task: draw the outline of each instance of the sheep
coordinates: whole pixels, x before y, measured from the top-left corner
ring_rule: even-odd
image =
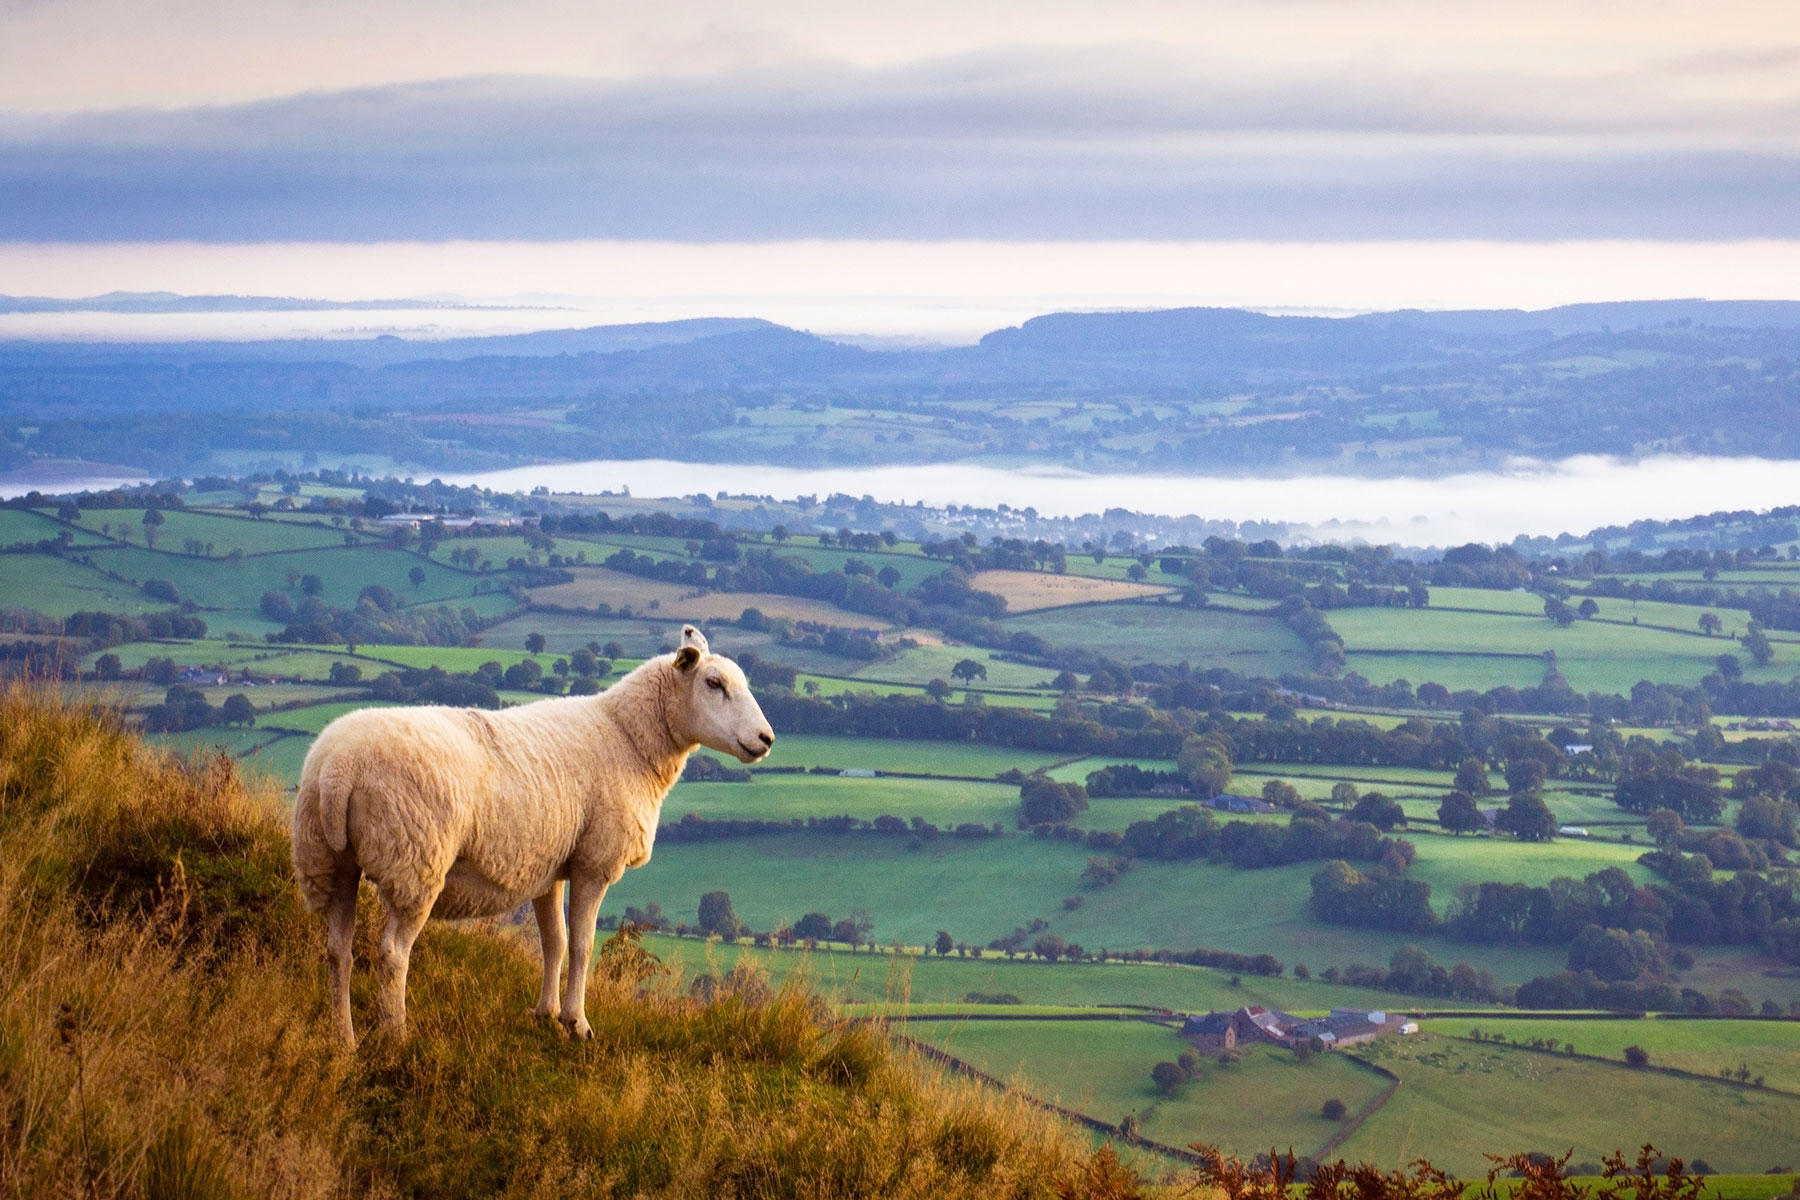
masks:
[[[585,984],[598,912],[606,891],[628,869],[648,862],[663,800],[699,745],[754,763],[768,754],[775,737],[737,664],[711,653],[703,634],[689,625],[676,652],[650,659],[600,695],[546,700],[498,712],[425,706],[356,710],[328,724],[305,757],[292,820],[294,869],[306,907],[325,916],[334,1025],[347,1047],[357,1044],[350,1006],[353,931],[360,878],[370,877],[386,912],[376,957],[377,1011],[383,1028],[404,1032],[407,970],[412,946],[427,919],[502,915],[532,902],[543,948],[543,982],[534,1013],[560,1022],[578,1040],[592,1035],[585,1011]],[[560,1005],[556,993],[566,950],[571,957]],[[566,931],[562,895],[566,880],[569,897]]]

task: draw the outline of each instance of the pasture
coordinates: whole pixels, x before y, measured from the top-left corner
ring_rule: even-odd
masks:
[[[1060,909],[1062,897],[1075,892],[1086,853],[1077,847],[1018,836],[973,840],[945,836],[911,850],[908,835],[800,833],[685,844],[660,843],[648,865],[627,873],[608,895],[606,912],[619,913],[626,904],[642,907],[654,900],[675,920],[696,920],[699,896],[716,888],[730,892],[738,916],[755,928],[767,929],[811,911],[828,911],[838,918],[859,907],[870,913],[877,941],[917,945],[931,940],[938,929],[948,929],[956,939],[984,945],[1041,914]]]
[[[797,817],[850,815],[866,821],[885,814],[910,821],[914,816],[943,827],[964,823],[999,824],[1010,830],[1018,814],[1018,788],[999,784],[925,779],[877,778],[842,778],[835,775],[758,774],[751,783],[678,783],[664,803],[663,823],[672,823],[691,812],[710,819],[786,820]]]
[[[796,972],[822,994],[842,1004],[879,1004],[898,1012],[936,1013],[974,993],[1017,996],[1025,1004],[1092,1010],[1121,1006],[1143,1006],[1190,1014],[1259,1004],[1299,1014],[1323,1014],[1333,1007],[1383,1008],[1396,1005],[1394,994],[1283,977],[1237,976],[1222,970],[1166,963],[1051,963],[990,953],[978,958],[909,953],[898,956],[824,946],[814,950],[757,949],[747,945],[650,934],[644,944],[690,974],[706,971],[721,973],[742,960],[779,981]],[[1003,1015],[1013,1012],[1012,1005],[981,1005],[978,1010]],[[619,911],[609,893],[604,911],[616,915]],[[1454,1001],[1438,1007],[1460,1008]]]
[[[1560,1045],[1574,1044],[1577,1054],[1621,1062],[1626,1046],[1643,1047],[1650,1055],[1650,1064],[1707,1076],[1745,1066],[1753,1078],[1761,1075],[1772,1088],[1800,1093],[1800,1022],[1777,1020],[1732,1020],[1661,1018],[1638,1020],[1563,1020],[1526,1018],[1488,1021],[1441,1018],[1422,1022],[1422,1028],[1445,1036],[1466,1038],[1476,1029],[1490,1039],[1497,1034],[1514,1043],[1546,1038]]]
[[[189,557],[184,548],[191,539],[206,548],[199,557],[222,558],[236,551],[246,555],[267,554],[345,546],[347,536],[356,541],[362,540],[355,533],[288,521],[266,521],[244,516],[229,516],[178,509],[161,510],[164,519],[155,536],[157,549]],[[95,535],[147,546],[143,509],[93,509],[84,511],[75,524]]]
[[[1434,608],[1421,610],[1378,608],[1333,610],[1327,618],[1344,640],[1347,654],[1357,657],[1358,669],[1383,657],[1369,651],[1398,651],[1417,661],[1422,650],[1455,657],[1478,647],[1484,655],[1498,652],[1541,656],[1526,683],[1542,682],[1544,651],[1555,651],[1558,667],[1576,691],[1598,690],[1625,693],[1642,678],[1692,685],[1716,668],[1716,656],[1736,648],[1724,640],[1691,633],[1598,621],[1578,621],[1564,628],[1540,615],[1499,615]],[[1794,672],[1794,662],[1783,663],[1779,651],[1774,663],[1760,668],[1745,661],[1745,677],[1759,681],[1789,678]],[[1429,679],[1455,687],[1440,670],[1408,662],[1406,671],[1383,671],[1381,680],[1404,676],[1416,683]],[[1504,664],[1497,682],[1514,682],[1529,660],[1483,659],[1478,661]]]
[[[1036,634],[1053,646],[1080,646],[1126,663],[1187,661],[1195,667],[1221,667],[1248,674],[1306,673],[1312,661],[1305,642],[1278,620],[1219,609],[1188,609],[1173,605],[1135,602],[1071,609],[1056,609],[1005,618],[1007,628]]]
[[[1412,1038],[1380,1040],[1352,1051],[1399,1075],[1402,1083],[1392,1099],[1344,1143],[1345,1157],[1395,1163],[1427,1155],[1439,1166],[1466,1176],[1485,1171],[1484,1153],[1509,1153],[1532,1149],[1557,1154],[1573,1149],[1575,1160],[1597,1163],[1604,1154],[1648,1141],[1670,1154],[1705,1158],[1717,1171],[1750,1173],[1768,1168],[1778,1148],[1800,1145],[1800,1098],[1711,1082],[1698,1082],[1614,1065],[1421,1034]]]
[[[977,743],[934,740],[878,739],[831,735],[783,734],[765,765],[792,767],[826,766],[841,769],[867,769],[925,774],[991,778],[996,774],[1014,768],[1029,772],[1060,760],[1056,753]]]
[[[1137,1115],[1144,1136],[1178,1148],[1200,1140],[1248,1158],[1273,1146],[1306,1154],[1325,1142],[1338,1128],[1319,1114],[1326,1098],[1338,1097],[1354,1110],[1378,1094],[1387,1081],[1342,1055],[1325,1054],[1301,1064],[1291,1053],[1266,1046],[1246,1047],[1239,1061],[1226,1066],[1207,1059],[1195,1077],[1167,1097],[1152,1081],[1149,1070],[1157,1061],[1171,1061],[1190,1048],[1174,1028],[1138,1021],[1057,1022],[1021,1020],[908,1022],[892,1027],[897,1034],[926,1042],[1028,1092],[1113,1124],[1129,1113]]]

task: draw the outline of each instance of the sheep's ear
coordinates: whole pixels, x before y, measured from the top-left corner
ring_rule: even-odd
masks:
[[[703,633],[696,627],[692,625],[685,625],[682,630],[682,645],[695,647],[702,652],[708,652],[710,648],[707,640]]]
[[[674,664],[677,670],[685,672],[692,669],[700,660],[701,654],[698,649],[690,645],[684,645],[677,652],[674,658]]]

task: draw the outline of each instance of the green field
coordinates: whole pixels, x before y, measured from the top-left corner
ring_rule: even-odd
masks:
[[[1375,681],[1404,676],[1416,684],[1428,679],[1456,687],[1440,670],[1423,665],[1433,657],[1415,652],[1431,651],[1461,659],[1464,665],[1493,663],[1496,668],[1495,683],[1519,684],[1519,672],[1533,665],[1524,660],[1473,658],[1464,652],[1472,650],[1538,655],[1554,649],[1558,666],[1574,689],[1628,693],[1633,684],[1644,678],[1691,685],[1715,669],[1716,656],[1736,648],[1720,638],[1598,621],[1577,621],[1566,629],[1543,617],[1495,615],[1434,608],[1422,610],[1371,608],[1333,610],[1328,619],[1342,637],[1355,669],[1376,668]],[[1745,660],[1745,677],[1757,681],[1785,680],[1794,674],[1797,655],[1777,653],[1774,663],[1759,668]],[[1405,651],[1388,670],[1373,667],[1385,657],[1368,651]],[[1524,682],[1541,683],[1543,667],[1541,659]]]
[[[1703,1020],[1663,1019],[1600,1021],[1521,1018],[1487,1022],[1437,1018],[1423,1023],[1424,1030],[1449,1036],[1467,1037],[1474,1028],[1491,1037],[1498,1032],[1514,1043],[1541,1038],[1575,1046],[1578,1054],[1623,1062],[1623,1049],[1634,1044],[1649,1052],[1651,1064],[1709,1076],[1746,1065],[1753,1076],[1763,1076],[1770,1087],[1800,1093],[1800,1022],[1781,1020]]]
[[[1291,1053],[1266,1046],[1246,1047],[1237,1063],[1225,1065],[1210,1061],[1172,1096],[1165,1096],[1149,1077],[1157,1061],[1171,1061],[1190,1048],[1174,1029],[1137,1020],[1079,1022],[1023,1021],[920,1021],[894,1025],[894,1032],[943,1049],[983,1071],[1039,1096],[1112,1124],[1135,1112],[1146,1137],[1178,1148],[1200,1140],[1247,1158],[1275,1146],[1307,1155],[1338,1129],[1319,1115],[1325,1099],[1340,1098],[1354,1111],[1376,1096],[1387,1081],[1341,1055],[1322,1055],[1302,1064]]]
[[[164,610],[170,606],[164,602],[153,600],[132,583],[111,579],[100,571],[62,558],[38,554],[0,556],[0,609],[24,609],[55,617],[65,617],[74,612],[98,610],[130,614]],[[97,561],[105,563],[107,551],[98,551]]]
[[[1028,772],[1060,760],[1057,754],[979,743],[892,739],[874,739],[829,735],[790,734],[781,736],[766,763],[771,766],[827,766],[842,769],[864,769],[990,778],[997,773],[1016,768]]]
[[[665,802],[662,821],[668,825],[691,812],[712,819],[786,820],[794,817],[851,815],[867,821],[881,815],[922,819],[944,827],[969,822],[990,826],[998,822],[1010,830],[1018,814],[1018,788],[993,783],[893,778],[872,779],[782,774],[757,776],[753,783],[678,783]],[[739,843],[744,850],[753,844]],[[671,845],[666,850],[685,849]]]
[[[248,629],[248,622],[273,629],[257,610],[264,592],[281,591],[298,600],[298,589],[289,591],[288,572],[318,575],[323,585],[322,600],[340,607],[355,607],[360,591],[369,584],[382,584],[393,590],[405,603],[443,603],[457,609],[472,593],[474,578],[419,556],[377,547],[337,548],[299,553],[252,557],[239,561],[197,558],[132,547],[93,550],[95,563],[137,582],[156,577],[172,581],[182,596],[194,598],[208,610],[209,625],[222,627],[227,620]],[[416,588],[407,577],[414,566],[426,571],[426,583]],[[223,610],[223,615],[215,617],[211,610]]]
[[[911,851],[906,836],[795,834],[687,844],[660,844],[649,864],[627,874],[607,895],[608,912],[656,901],[675,919],[694,921],[701,893],[722,888],[730,892],[738,916],[755,928],[767,929],[816,909],[840,918],[859,906],[873,915],[877,940],[919,944],[946,928],[959,940],[984,944],[1043,913],[1060,909],[1062,896],[1074,893],[1085,856],[1081,848],[1016,836],[977,840],[944,837]]]
[[[1418,1034],[1415,1038],[1380,1040],[1355,1051],[1400,1076],[1402,1083],[1395,1096],[1343,1145],[1344,1156],[1394,1164],[1427,1154],[1439,1166],[1466,1176],[1485,1170],[1484,1154],[1538,1150],[1557,1154],[1573,1149],[1576,1161],[1598,1162],[1604,1154],[1650,1141],[1669,1154],[1705,1158],[1718,1171],[1750,1173],[1791,1157],[1782,1151],[1800,1145],[1800,1098],[1678,1078],[1612,1065]]]
[[[652,934],[645,944],[689,975],[724,971],[743,959],[779,980],[796,971],[825,996],[842,1003],[886,1003],[906,1011],[939,1012],[972,992],[1017,995],[1024,1004],[1092,1009],[1134,1004],[1191,1013],[1259,1005],[1301,1014],[1320,1014],[1334,1007],[1393,1008],[1400,999],[1392,994],[1283,977],[1235,976],[1225,971],[1162,963],[1057,963],[1005,958],[991,952],[980,958],[882,954],[831,949],[780,951]],[[1013,1006],[985,1005],[981,1010],[1009,1014]],[[617,914],[610,895],[604,910]],[[1438,1007],[1460,1007],[1452,1001]]]
[[[1197,667],[1221,667],[1244,673],[1275,677],[1287,672],[1304,673],[1310,669],[1310,653],[1299,637],[1278,620],[1211,608],[1198,610],[1147,603],[1122,603],[1050,610],[1005,619],[1008,628],[1036,634],[1054,646],[1080,646],[1123,662],[1188,662]]]
[[[347,531],[316,527],[289,521],[270,521],[170,509],[163,511],[164,521],[156,536],[157,549],[189,557],[183,548],[189,538],[212,546],[206,556],[222,558],[236,551],[251,555],[344,546]],[[146,545],[143,509],[94,509],[83,512],[77,524],[93,533],[119,538],[124,534],[133,545]]]

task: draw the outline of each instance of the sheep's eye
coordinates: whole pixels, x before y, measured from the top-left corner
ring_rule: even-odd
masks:
[[[719,679],[715,677],[710,677],[706,680],[708,688],[723,692],[725,689],[723,682]]]

